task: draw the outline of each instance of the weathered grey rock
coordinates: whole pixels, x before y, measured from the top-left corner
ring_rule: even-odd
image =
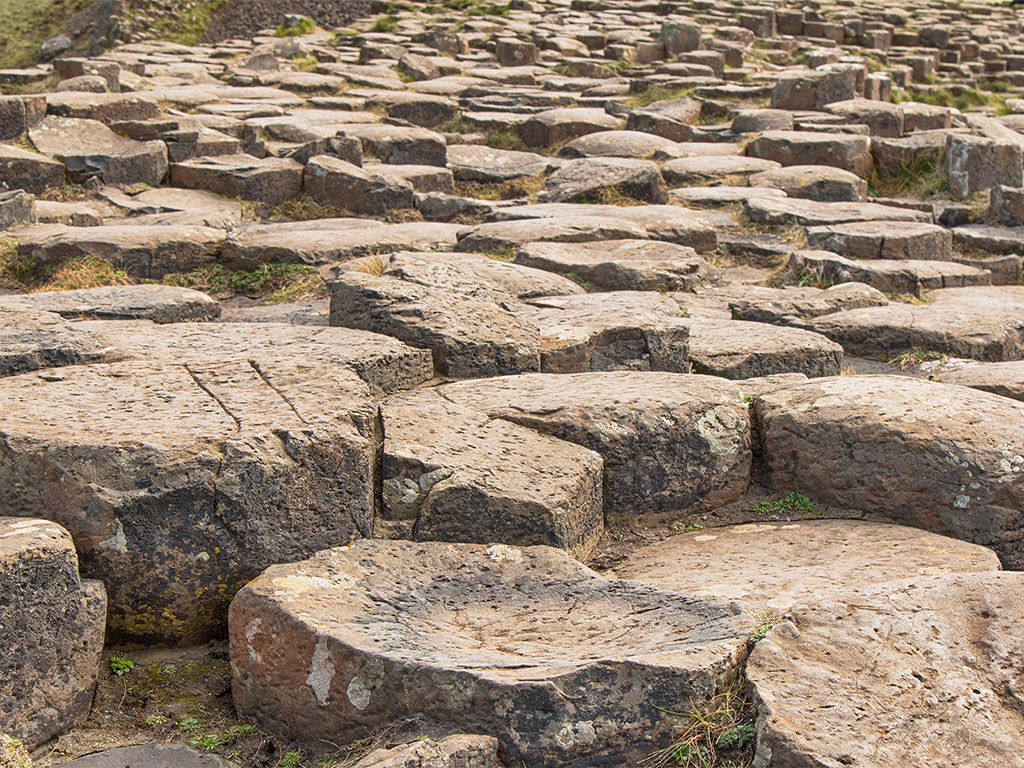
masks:
[[[1024,401],[1024,361],[1016,361],[989,363],[957,359],[951,359],[933,367],[930,366],[926,369],[931,375],[943,382],[977,389],[1017,400]]]
[[[873,158],[870,150],[871,140],[867,137],[853,134],[823,133],[807,131],[766,131],[749,143],[746,150],[748,156],[777,162],[784,166],[822,165],[835,167],[851,172],[864,179],[869,177],[873,168]]]
[[[421,540],[556,546],[583,560],[592,550],[603,530],[602,484],[602,460],[597,453],[454,403],[429,389],[391,398],[381,407],[380,416],[384,436],[382,482],[384,521],[412,523],[412,536]]]
[[[613,130],[588,134],[570,141],[559,150],[559,156],[570,158],[603,157],[617,157],[637,159],[662,160],[677,156],[679,148],[676,142],[650,133],[627,130]]]
[[[181,643],[201,641],[223,633],[227,605],[234,591],[270,563],[292,560],[369,533],[373,509],[373,419],[366,385],[346,369],[335,370],[256,354],[243,362],[185,364],[132,362],[68,367],[42,374],[25,374],[0,381],[5,407],[0,483],[9,515],[47,518],[66,526],[75,538],[84,575],[104,581],[109,597],[108,630],[112,638]],[[68,402],[75,402],[76,418],[71,422],[60,415]]]
[[[446,167],[446,143],[443,136],[435,132],[421,127],[378,124],[345,124],[339,131],[340,135],[357,138],[361,143],[364,158],[374,158],[384,163],[399,164],[428,165]]]
[[[777,162],[751,157],[722,155],[724,156],[707,156],[687,157],[671,160],[663,164],[662,170],[666,183],[673,186],[703,184],[716,181],[724,182],[733,178],[745,179],[757,174],[781,167]]]
[[[1016,227],[1024,225],[1024,189],[1002,185],[997,185],[990,190],[990,199],[989,212],[998,219],[999,223],[1007,226]]]
[[[732,131],[736,133],[758,133],[769,130],[778,130],[791,131],[794,127],[794,120],[793,113],[787,110],[779,109],[751,109],[739,111],[733,119],[731,126]]]
[[[952,236],[949,230],[933,224],[904,221],[866,221],[807,228],[807,238],[810,246],[855,259],[927,260],[950,261],[952,254]]]
[[[803,165],[794,165],[787,167],[753,174],[747,179],[752,187],[765,187],[783,190],[788,197],[830,202],[859,202],[867,198],[868,184],[855,174],[841,169],[825,166]]]
[[[1024,722],[1013,695],[1024,649],[1014,628],[1024,614],[1021,573],[954,574],[910,579],[862,588],[810,607],[797,607],[787,623],[775,628],[754,650],[747,668],[759,710],[756,765],[825,767],[846,764],[879,768],[905,760],[911,748],[920,764],[949,765],[969,754],[972,765],[982,768],[1019,768],[1024,762],[1018,747]],[[971,725],[982,718],[987,725],[982,731]]]
[[[827,281],[843,284],[853,282],[864,283],[886,294],[895,295],[909,294],[920,295],[925,291],[937,289],[987,285],[991,284],[992,276],[989,271],[949,261],[892,260],[878,259],[865,262],[852,260],[826,251],[801,251],[790,255],[790,269],[796,274],[809,273]],[[857,307],[837,307],[833,312]]]
[[[930,222],[932,217],[924,212],[873,203],[822,202],[764,197],[753,197],[744,202],[744,209],[748,217],[756,223],[775,225],[799,224],[805,226],[832,225],[853,222],[881,220],[888,221]]]
[[[703,599],[730,599],[740,601],[749,612],[782,615],[788,613],[794,605],[827,601],[835,595],[859,587],[907,578],[920,578],[956,572],[1000,571],[999,560],[990,549],[908,527],[866,521],[832,520],[767,521],[712,528],[676,536],[637,550],[612,572],[617,576]],[[772,552],[772,558],[765,559],[764,552]]]
[[[947,136],[946,153],[946,168],[950,193],[957,199],[964,199],[976,192],[986,190],[998,185],[1020,187],[1024,182],[1024,154],[1020,143],[966,134],[951,134]]]
[[[241,592],[232,606],[231,627],[235,703],[241,713],[288,737],[315,744],[323,737],[342,743],[367,729],[419,716],[449,732],[475,731],[497,737],[507,758],[529,766],[575,767],[632,762],[672,740],[673,721],[661,712],[683,701],[705,702],[735,669],[745,653],[750,621],[729,605],[700,602],[622,581],[606,581],[555,549],[365,541],[350,549],[336,549],[299,564],[274,568]]]
[[[11,294],[0,296],[0,307],[12,309],[26,309],[52,312],[68,318],[115,319],[145,319],[167,323],[218,319],[221,312],[220,305],[207,295],[195,290],[162,285],[132,285],[24,294]]]
[[[447,159],[456,180],[480,183],[498,183],[524,177],[537,175],[546,171],[549,167],[551,161],[544,157],[533,153],[493,149],[485,146],[469,145],[453,145],[448,148]]]
[[[85,203],[48,201],[36,199],[33,204],[33,209],[37,223],[47,223],[86,227],[103,225],[103,208]]]
[[[318,366],[329,369],[354,371],[370,388],[371,394],[376,395],[414,388],[433,377],[433,367],[429,351],[411,348],[392,338],[380,334],[344,328],[312,328],[286,324],[271,320],[259,324],[227,323],[188,323],[172,326],[143,321],[85,321],[74,326],[86,332],[119,358],[123,358],[202,365],[212,361],[242,363],[251,360],[278,359]]]
[[[370,110],[379,109],[384,111],[390,116],[423,128],[433,128],[457,115],[459,106],[455,101],[441,96],[419,93],[394,91],[377,93],[366,101],[366,108]]]
[[[541,371],[553,373],[618,370],[643,370],[684,372],[688,370],[688,329],[675,303],[669,298],[650,293],[622,291],[571,296],[559,296],[533,300],[515,310],[516,317],[536,328],[540,335]]]
[[[865,125],[869,127],[871,136],[891,138],[897,138],[902,136],[904,131],[904,111],[900,105],[874,100],[856,98],[848,101],[833,102],[825,106],[825,111],[832,114],[841,116],[847,123]]]
[[[895,302],[883,307],[872,307],[839,312],[817,318],[810,324],[814,330],[840,343],[848,354],[887,359],[916,348],[956,356],[988,361],[1014,360],[1024,358],[1024,319],[1021,315],[1022,298],[1020,286],[958,288],[930,292],[931,304],[913,305]]]
[[[685,321],[690,331],[690,361],[694,372],[734,379],[744,379],[782,373],[797,372],[813,377],[838,375],[842,367],[843,348],[820,334],[804,330],[743,321],[691,318]]]
[[[455,735],[435,741],[429,738],[387,749],[376,749],[356,763],[352,768],[498,768],[497,758],[498,742],[494,737],[478,735]]]
[[[103,346],[87,334],[77,329],[55,314],[36,310],[11,309],[0,303],[0,376],[7,376],[18,373],[67,365],[75,365],[104,361],[105,353]]]
[[[518,134],[529,147],[549,147],[562,144],[586,134],[622,128],[624,124],[622,120],[606,113],[605,110],[592,108],[571,108],[544,111],[536,114],[517,126]]]
[[[202,754],[186,746],[174,746],[159,744],[145,744],[112,749],[92,754],[59,764],[63,768],[237,768],[236,764],[210,753]]]
[[[381,216],[393,209],[412,208],[414,204],[414,188],[408,182],[390,179],[331,156],[321,155],[308,160],[303,179],[303,191],[319,203],[358,214]]]
[[[669,373],[606,372],[554,376],[538,374],[461,382],[442,386],[439,391],[447,400],[594,450],[604,459],[604,503],[607,518],[621,520],[646,512],[664,513],[711,508],[739,498],[746,490],[750,473],[749,424],[746,408],[735,386],[715,378]]]
[[[656,204],[665,204],[668,200],[668,189],[656,163],[646,160],[612,157],[571,159],[546,179],[546,191],[542,199],[552,203],[597,202],[608,191],[630,198]]]
[[[26,96],[12,95],[0,96],[0,140],[5,141],[16,138],[26,133],[44,119],[47,111],[47,102],[43,96],[35,95]]]
[[[763,442],[763,455],[771,487],[783,491],[798,489],[813,499],[881,514],[901,523],[991,547],[1009,569],[1024,563],[1024,550],[1020,512],[1024,491],[1024,403],[972,389],[897,376],[844,376],[819,380],[774,391],[755,399],[754,413]]]
[[[828,104],[853,99],[856,95],[856,75],[848,69],[838,71],[807,71],[781,77],[773,89],[771,96],[771,105],[773,109],[790,110],[810,110],[819,111]]]
[[[847,282],[824,289],[791,286],[780,289],[764,288],[752,286],[731,289],[726,287],[718,291],[705,293],[704,296],[720,297],[726,301],[732,317],[739,320],[806,328],[809,319],[841,311],[888,304],[888,299],[879,291],[862,283]],[[815,252],[799,252],[791,256],[791,265],[803,264],[798,255]]]
[[[0,231],[17,227],[35,222],[34,203],[34,197],[20,189],[11,191],[0,191]]]
[[[628,116],[626,126],[627,131],[637,131],[668,139],[675,142],[691,142],[694,138],[693,124],[697,123],[701,115],[701,101],[683,96],[682,98],[657,101],[645,108],[632,111]],[[680,151],[686,153],[686,147],[679,147]]]
[[[109,125],[116,122],[154,120],[160,117],[160,108],[157,97],[152,94],[114,93],[103,94],[70,92],[46,94],[47,114],[60,117],[100,121]]]
[[[455,295],[441,288],[413,283],[391,277],[379,277],[369,273],[343,271],[331,276],[331,325],[385,333],[413,346],[431,350],[437,373],[456,378],[487,376],[540,370],[540,343],[536,329],[493,301],[492,297],[477,298],[466,294]]]
[[[87,256],[100,257],[135,277],[150,279],[158,279],[168,272],[186,272],[212,263],[216,260],[226,235],[225,231],[199,226],[158,226],[136,225],[93,227],[69,227],[57,225],[46,225],[18,232],[18,253],[21,260],[33,259],[45,266],[56,266],[68,261]]]
[[[88,715],[98,674],[104,639],[106,596],[101,582],[80,580],[74,541],[65,529],[47,520],[0,517],[0,628],[4,637],[4,653],[0,665],[0,712],[5,732],[21,740],[30,750],[78,724]]]
[[[302,190],[303,167],[294,160],[270,157],[259,159],[245,154],[195,158],[173,164],[171,168],[171,180],[175,186],[212,192],[223,196],[263,202],[273,205],[279,205],[298,196]]]
[[[614,240],[590,243],[532,243],[519,250],[515,258],[515,263],[537,268],[572,277],[590,290],[604,291],[633,290],[643,291],[648,290],[689,291],[711,278],[715,270],[692,249],[668,243],[646,240]]]
[[[21,189],[33,194],[40,194],[50,189],[64,186],[65,170],[63,163],[51,159],[37,152],[31,152],[16,146],[0,145],[0,185],[7,190]]]
[[[97,177],[108,184],[132,185],[141,183],[158,187],[168,170],[167,146],[161,141],[138,142],[120,136],[98,121],[48,116],[28,133],[35,147],[44,154],[54,157],[65,165],[69,177],[80,183]]]
[[[507,251],[538,242],[575,243],[598,241],[649,238],[647,228],[624,218],[612,218],[595,212],[594,215],[570,215],[547,218],[528,218],[487,223],[472,228],[459,241],[455,249],[462,251],[479,252]]]

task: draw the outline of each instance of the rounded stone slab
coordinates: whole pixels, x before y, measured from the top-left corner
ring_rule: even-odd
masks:
[[[542,544],[560,547],[582,559],[592,551],[603,529],[602,486],[602,460],[597,453],[502,420],[489,418],[483,411],[467,408],[441,396],[437,390],[427,389],[388,399],[381,407],[379,419],[384,433],[382,481],[382,516],[389,521],[412,521],[411,535],[420,540],[431,540],[525,545]],[[409,523],[393,527],[407,532]]]
[[[220,305],[204,293],[186,288],[153,284],[149,285],[113,286],[74,290],[0,296],[0,307],[45,310],[69,318],[118,319],[146,319],[161,323],[213,320],[221,315]]]
[[[532,243],[519,250],[515,258],[515,263],[572,277],[592,290],[603,291],[645,291],[652,290],[689,291],[711,278],[716,271],[691,248],[659,241],[639,240],[620,240],[595,243]]]
[[[835,376],[842,370],[843,348],[821,334],[797,328],[781,327],[758,322],[704,318],[689,318],[683,321],[690,329],[690,361],[694,372],[733,379],[745,379],[783,373],[802,373],[810,377]]]
[[[807,237],[810,247],[833,252],[846,257],[856,259],[925,260],[952,261],[952,234],[948,229],[932,224],[920,222],[894,221],[867,221],[807,228]]]
[[[4,376],[47,368],[105,361],[106,351],[98,341],[67,322],[57,314],[35,310],[7,308],[1,301],[6,297],[0,297],[0,376]]]
[[[1024,288],[1017,286],[994,286],[944,289],[927,293],[932,302],[922,305],[913,305],[894,302],[884,306],[855,309],[822,316],[811,321],[809,327],[842,345],[847,354],[890,359],[903,352],[918,348],[955,356],[993,362],[1024,358]]]
[[[992,272],[952,261],[875,259],[867,261],[855,261],[827,251],[799,251],[790,255],[790,269],[797,274],[805,272],[822,276],[828,280],[841,284],[856,282],[866,284],[884,293],[893,295],[908,294],[919,295],[924,291],[945,288],[965,287],[991,284]]]
[[[977,390],[900,376],[869,375],[826,378],[779,389],[755,398],[753,412],[770,486],[781,491],[800,491],[822,502],[881,514],[898,522],[994,548],[1007,568],[1024,566],[1024,525],[1019,514],[1024,505],[1024,403]]]
[[[1017,693],[1024,664],[1024,641],[1019,630],[1024,617],[1024,574],[1004,572],[914,578],[867,587],[840,595],[811,607],[799,607],[755,647],[746,669],[760,714],[756,766],[797,766],[815,768],[965,765],[975,768],[1022,768],[1024,762],[1020,739],[1024,724]]]
[[[802,165],[795,165],[750,175],[749,182],[751,186],[777,189],[783,191],[790,197],[829,202],[859,202],[867,196],[868,186],[866,182],[855,174],[845,170],[828,166]]]
[[[607,581],[555,549],[367,540],[321,553],[305,562],[271,568],[238,594],[230,611],[234,701],[241,715],[284,737],[311,744],[327,738],[342,744],[370,730],[416,717],[446,732],[474,732],[498,737],[505,759],[530,768],[580,768],[597,765],[635,765],[638,759],[671,741],[675,719],[664,715],[681,701],[706,702],[737,669],[746,653],[751,621],[737,606],[696,600],[624,581]]]
[[[65,529],[47,520],[0,517],[0,630],[3,636],[4,653],[0,659],[0,718],[4,732],[23,741],[30,750],[78,724],[88,715],[98,674],[104,638],[106,595],[102,583],[79,578],[78,561],[71,537]]]
[[[485,146],[455,144],[447,148],[448,165],[456,180],[480,183],[498,183],[524,177],[537,175],[546,172],[553,161],[543,156],[533,153],[495,149]]]
[[[1024,361],[1014,361],[990,363],[981,363],[974,361],[953,359],[932,368],[930,365],[926,370],[946,383],[955,384],[985,391],[1024,402]]]
[[[670,160],[662,165],[662,173],[667,184],[674,186],[701,184],[713,181],[720,181],[733,177],[745,177],[779,168],[779,163],[752,157],[722,155],[724,156],[709,156],[687,157]]]
[[[143,361],[70,367],[0,380],[0,398],[5,403],[0,445],[0,490],[8,514],[23,517],[45,517],[66,526],[74,538],[84,575],[104,581],[110,598],[108,628],[111,637],[172,643],[199,642],[222,634],[227,605],[234,591],[268,564],[296,559],[369,533],[373,509],[373,418],[367,388],[351,371],[269,359],[178,364]],[[71,406],[76,418],[65,416]]]
[[[765,522],[713,528],[672,537],[634,552],[622,565],[615,567],[613,575],[703,599],[726,599],[740,601],[748,611],[784,614],[796,604],[816,603],[860,586],[906,578],[939,575],[954,572],[1000,571],[998,557],[989,549],[913,528],[888,524],[849,520],[806,520],[786,523]]]
[[[705,376],[669,373],[609,372],[560,375],[531,374],[455,383],[439,387],[440,394],[453,402],[582,446],[599,453],[604,461],[604,498],[606,515],[625,518],[648,512],[670,512],[718,506],[740,497],[748,486],[751,459],[748,415],[738,389],[731,383]]]
[[[159,744],[145,744],[112,749],[88,755],[59,764],[60,768],[237,768],[236,764],[223,759],[214,754],[202,754],[186,746],[175,746]]]
[[[559,156],[571,158],[596,157],[615,157],[659,160],[677,156],[679,149],[679,143],[650,133],[626,130],[615,130],[592,133],[573,140],[561,148]]]
[[[784,225],[798,224],[804,226],[830,225],[872,220],[930,222],[932,217],[924,212],[873,203],[823,202],[790,198],[754,197],[745,202],[744,209],[748,217],[757,224]]]
[[[587,202],[587,199],[597,199],[604,193],[611,191],[633,199],[658,204],[668,203],[668,189],[656,163],[647,160],[617,157],[585,157],[566,161],[545,182],[546,190],[541,197],[543,201],[558,203]]]

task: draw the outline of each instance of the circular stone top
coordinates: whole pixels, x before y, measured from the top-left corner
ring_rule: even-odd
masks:
[[[710,529],[675,536],[639,550],[614,570],[614,575],[703,599],[737,599],[748,608],[783,613],[799,602],[815,602],[841,590],[912,577],[940,575],[953,572],[999,571],[1000,567],[996,554],[987,548],[909,527],[855,520],[822,520],[779,523],[754,523]]]

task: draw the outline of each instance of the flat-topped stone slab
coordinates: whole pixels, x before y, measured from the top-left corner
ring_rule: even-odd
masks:
[[[623,240],[585,243],[531,243],[518,251],[514,263],[545,270],[570,277],[591,290],[602,291],[633,290],[689,291],[713,277],[715,270],[691,248],[658,241],[642,240]]]
[[[894,302],[884,306],[855,309],[822,316],[812,321],[809,327],[841,344],[848,354],[888,359],[915,348],[991,362],[1021,359],[1024,355],[1024,316],[1020,313],[1024,303],[1024,289],[1017,286],[949,288],[930,292],[931,303],[917,305]]]
[[[735,385],[712,377],[669,373],[603,372],[565,375],[532,374],[462,382],[442,386],[438,391],[450,401],[585,447],[600,454],[604,460],[604,502],[607,516],[621,519],[647,512],[674,512],[718,506],[739,497],[746,490],[750,468],[748,421],[745,406]]]
[[[704,156],[677,158],[662,164],[662,171],[666,183],[671,186],[680,186],[699,185],[717,181],[724,182],[734,178],[746,179],[755,174],[780,168],[780,164],[774,161],[751,157],[723,155],[719,156]]]
[[[302,190],[303,166],[293,160],[282,158],[259,158],[243,154],[209,157],[200,157],[172,164],[170,175],[171,181],[175,186],[212,192],[227,197],[263,202],[272,205],[279,205],[298,196]]]
[[[925,260],[950,261],[952,254],[952,235],[950,230],[933,224],[907,221],[866,221],[811,227],[806,230],[809,246],[855,259]]]
[[[237,768],[236,764],[222,758],[215,754],[204,754],[184,745],[173,746],[153,743],[116,748],[95,753],[59,764],[63,768]]]
[[[174,226],[151,226],[136,224],[124,224],[116,226],[88,227],[72,227],[60,225],[42,225],[17,231],[18,255],[21,260],[34,260],[46,266],[56,266],[71,260],[88,256],[100,257],[134,277],[158,280],[169,272],[186,272],[215,262],[226,236],[225,230],[201,226],[178,225]]]
[[[850,309],[888,305],[888,299],[876,289],[862,283],[842,283],[825,289],[796,286],[788,286],[778,289],[759,286],[724,286],[703,292],[697,298],[707,306],[726,304],[729,316],[736,320],[783,325],[806,329],[810,320],[816,317]],[[674,298],[684,307],[688,306],[689,297],[683,294],[676,294]]]
[[[755,223],[773,225],[786,225],[797,224],[808,227],[880,220],[885,221],[931,222],[931,216],[924,212],[873,203],[823,202],[787,198],[753,197],[744,202],[744,209],[748,217]]]
[[[714,528],[674,536],[634,552],[612,572],[616,576],[702,599],[730,599],[740,601],[749,612],[783,615],[796,605],[826,601],[836,594],[867,585],[907,578],[933,576],[956,572],[996,571],[1002,568],[994,552],[983,547],[909,527],[865,521],[843,520],[806,520],[779,522],[759,522]],[[765,560],[765,552],[772,552],[771,560]]]
[[[793,165],[773,170],[769,170],[751,175],[748,180],[751,186],[777,189],[785,192],[788,197],[828,202],[858,202],[864,200],[868,192],[868,183],[850,171],[823,165]]]
[[[519,178],[533,176],[546,172],[556,161],[534,153],[494,149],[489,147],[465,144],[456,144],[447,148],[448,165],[456,180],[485,184],[505,182]]]
[[[990,285],[992,281],[992,273],[986,270],[950,261],[873,259],[869,261],[855,261],[827,251],[801,251],[790,255],[790,268],[795,274],[807,273],[820,276],[825,280],[842,284],[852,282],[867,284],[884,293],[893,295],[908,294],[919,295],[923,292],[943,288],[953,288]]]
[[[943,382],[978,389],[1024,402],[1024,361],[1015,361],[988,363],[953,358],[936,364],[923,364],[921,369]]]
[[[26,294],[11,294],[0,296],[0,307],[15,309],[32,309],[53,312],[67,318],[114,319],[147,319],[163,323],[211,320],[217,319],[221,313],[220,305],[206,294],[190,289],[154,284],[150,285],[112,286],[64,291],[56,291]]]
[[[104,361],[107,353],[103,345],[92,337],[73,326],[55,313],[26,309],[10,309],[0,302],[0,376],[4,376],[47,368]]]
[[[235,590],[269,563],[292,560],[369,533],[372,514],[373,419],[366,385],[347,369],[334,370],[255,355],[247,361],[197,364],[138,362],[65,367],[49,375],[25,374],[0,380],[5,406],[3,455],[0,483],[9,514],[25,517],[45,516],[66,526],[75,539],[84,575],[103,580],[109,595],[108,636],[173,643],[202,641],[222,634],[227,604]],[[76,405],[73,423],[61,416],[70,401]]]
[[[326,737],[341,744],[370,729],[417,717],[448,732],[472,730],[497,737],[506,757],[531,768],[579,768],[601,764],[632,763],[672,740],[675,720],[663,714],[681,701],[706,702],[734,672],[745,654],[751,621],[734,606],[673,595],[629,582],[606,580],[551,548],[363,541],[350,548],[329,550],[306,562],[272,568],[238,595],[231,610],[231,647],[235,703],[241,714],[288,738],[312,744]]]
[[[861,135],[804,131],[783,131],[769,130],[760,134],[749,143],[746,150],[747,156],[774,161],[783,166],[806,165],[822,165],[831,166],[851,172],[863,179],[869,178],[874,166],[870,138]]]
[[[1011,694],[1021,673],[1024,646],[1017,628],[1024,617],[1024,575],[1006,572],[914,578],[858,589],[813,606],[796,608],[786,623],[775,628],[754,649],[747,668],[758,709],[758,740],[755,764],[823,766],[846,764],[875,768],[900,764],[912,752],[921,765],[953,765],[969,753],[971,765],[980,768],[1020,768],[1024,763],[1018,744],[1024,719]],[[981,731],[972,724],[980,720],[987,724]]]
[[[1024,495],[1024,404],[987,392],[907,377],[870,375],[826,378],[776,390],[754,399],[754,415],[760,434],[769,485],[780,491],[800,490],[812,499],[885,515],[895,521],[993,548],[1007,567],[1016,569],[1024,560],[1024,549],[1019,512]]]
[[[21,740],[31,750],[82,722],[89,713],[103,649],[106,608],[106,595],[101,582],[80,579],[74,542],[67,530],[48,520],[0,517],[0,625],[4,638],[4,653],[0,665],[0,711],[5,733]]]
[[[391,398],[381,406],[380,417],[384,435],[383,460],[383,517],[419,540],[428,540],[558,546],[581,560],[591,552],[603,530],[602,483],[602,461],[600,455],[574,444],[543,435],[513,423],[490,418],[485,412],[459,405],[438,394],[437,390],[423,390]]]
[[[744,379],[782,373],[802,373],[810,377],[837,375],[842,370],[843,348],[820,334],[796,328],[787,328],[759,323],[708,318],[689,318],[684,321],[690,331],[690,359],[694,372],[733,379]]]

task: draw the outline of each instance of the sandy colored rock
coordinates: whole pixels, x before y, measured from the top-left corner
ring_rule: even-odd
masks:
[[[658,708],[672,708],[672,701],[706,701],[734,670],[745,654],[750,622],[736,607],[672,595],[623,581],[606,581],[555,549],[365,541],[351,548],[326,551],[309,561],[269,570],[235,599],[231,616],[235,703],[241,713],[287,737],[310,743],[325,737],[342,742],[367,729],[419,715],[452,733],[470,730],[498,737],[504,755],[527,766],[575,767],[632,762],[672,740],[673,724]]]
[[[5,297],[0,297],[0,376],[4,376],[47,368],[104,361],[106,354],[104,347],[92,337],[73,326],[56,314],[37,310],[9,308],[1,302]]]
[[[1024,548],[1020,512],[1024,491],[1024,403],[977,390],[905,377],[872,375],[832,377],[778,390],[755,399],[754,414],[762,440],[769,485],[780,491],[798,490],[813,499],[886,515],[895,521],[993,548],[1009,569],[1024,563]]]
[[[949,230],[933,224],[905,221],[865,221],[814,227],[809,227],[807,231],[808,242],[811,247],[833,252],[852,259],[929,260],[950,261],[952,256],[952,236]]]
[[[783,615],[797,605],[826,601],[838,594],[858,587],[906,578],[936,576],[956,572],[1000,571],[998,557],[989,549],[913,528],[865,521],[831,520],[768,521],[711,528],[675,536],[636,551],[612,571],[616,576],[702,599],[727,599],[740,601],[749,612]],[[773,553],[767,561],[764,552]]]
[[[217,319],[221,312],[220,305],[207,295],[195,290],[155,284],[150,285],[115,286],[28,294],[11,294],[0,297],[0,306],[12,309],[33,309],[56,313],[67,318],[114,319],[145,319],[166,323]]]
[[[797,607],[787,623],[775,628],[753,651],[747,670],[759,709],[756,766],[823,768],[850,764],[872,768],[906,763],[909,753],[915,765],[953,765],[968,755],[971,765],[980,768],[1016,768],[1024,764],[1018,744],[1024,723],[1014,695],[1024,652],[1016,627],[1024,616],[1021,573],[1006,572],[922,577],[862,588],[810,607]],[[981,718],[987,724],[981,731],[971,724]]]
[[[0,665],[0,713],[6,733],[20,739],[30,750],[80,723],[89,714],[103,647],[107,595],[101,582],[80,580],[74,541],[66,530],[47,520],[0,517],[0,628],[4,637],[4,653]]]
[[[684,321],[690,330],[690,359],[694,372],[733,379],[744,379],[782,373],[797,372],[812,377],[837,375],[842,370],[843,348],[822,335],[805,330],[734,320],[722,320],[707,318],[689,318]]]

